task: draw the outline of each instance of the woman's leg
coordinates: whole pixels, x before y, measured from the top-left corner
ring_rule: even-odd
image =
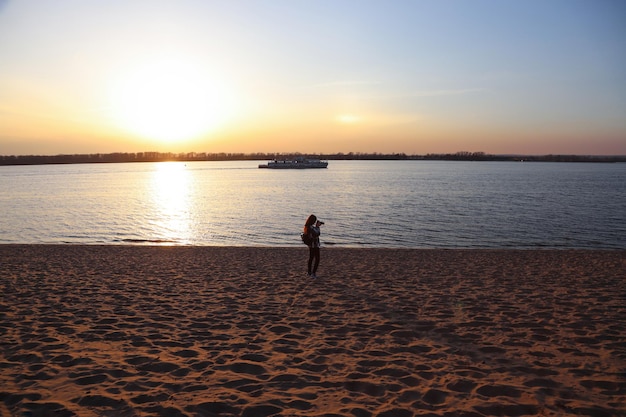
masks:
[[[316,248],[310,247],[309,248],[308,270],[308,275],[311,275],[312,271],[312,266],[315,255],[314,250]]]
[[[318,247],[316,248],[312,248],[313,250],[313,255],[315,259],[315,262],[312,270],[312,274],[315,275],[319,265],[320,259],[320,248]]]

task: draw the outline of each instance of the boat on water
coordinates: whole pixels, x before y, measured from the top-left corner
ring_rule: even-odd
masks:
[[[317,159],[313,159],[297,158],[298,159],[282,160],[272,160],[265,164],[260,164],[258,168],[281,169],[297,169],[320,168],[327,168],[328,162]]]

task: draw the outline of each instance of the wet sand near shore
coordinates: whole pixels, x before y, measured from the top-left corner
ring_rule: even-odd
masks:
[[[307,248],[177,247],[47,245],[0,245],[0,416],[325,416],[358,417],[579,415],[598,416],[626,416],[626,251],[550,250],[432,250],[323,248],[318,280],[306,277]]]

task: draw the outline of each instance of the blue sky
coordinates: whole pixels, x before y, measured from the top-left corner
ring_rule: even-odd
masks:
[[[394,152],[419,153],[442,152],[626,154],[626,2],[601,0],[451,1],[86,1],[0,0],[0,154],[104,152],[153,150],[219,152]]]

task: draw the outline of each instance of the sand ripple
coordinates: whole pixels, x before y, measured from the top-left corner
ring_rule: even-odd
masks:
[[[323,249],[319,280],[305,277],[306,249],[252,248],[45,246],[0,245],[0,415],[65,416],[313,416],[370,417],[574,415],[609,416],[626,415],[626,251],[556,251]]]

